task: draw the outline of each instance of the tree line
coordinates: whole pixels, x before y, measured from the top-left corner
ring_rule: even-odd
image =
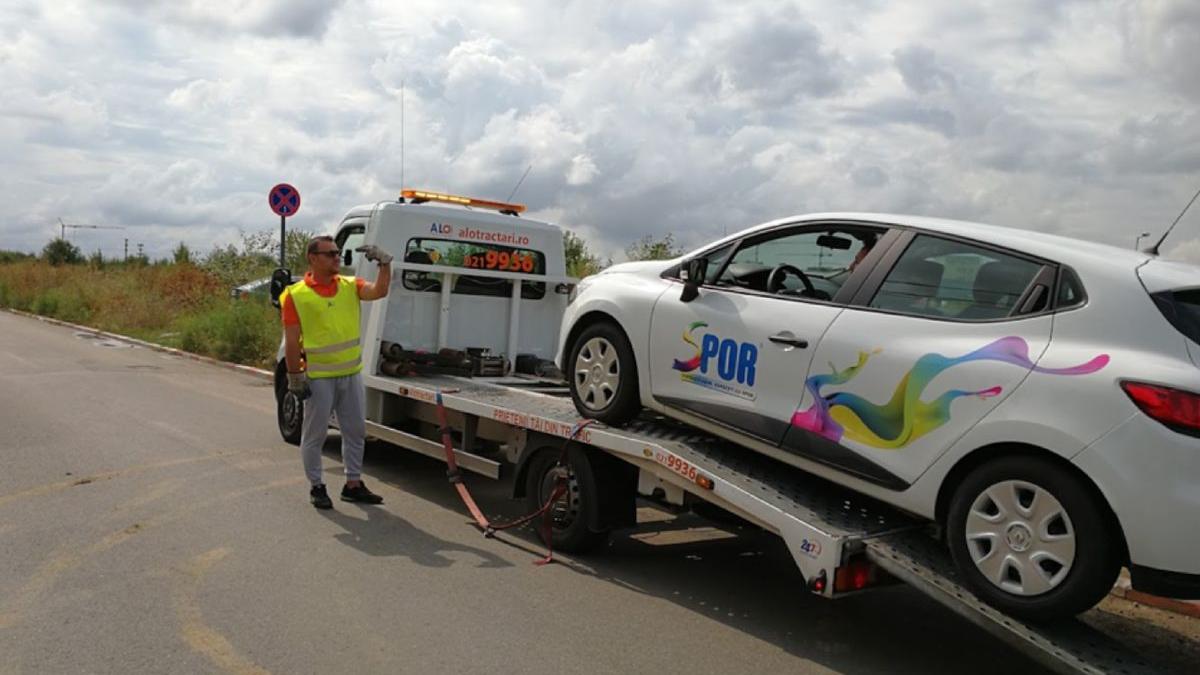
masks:
[[[86,264],[99,270],[112,265],[148,266],[153,265],[195,265],[208,271],[227,283],[238,284],[267,276],[278,264],[279,247],[273,233],[242,234],[241,243],[215,247],[206,253],[198,254],[181,241],[168,257],[152,260],[143,253],[124,258],[106,257],[99,251],[86,256],[77,245],[62,237],[56,237],[46,244],[39,255],[10,251],[0,251],[0,264],[24,261],[40,260],[53,266]],[[614,263],[611,258],[604,261],[590,249],[587,241],[569,230],[563,230],[563,240],[567,275],[582,278],[598,272]],[[672,232],[660,237],[645,235],[625,248],[626,258],[631,261],[671,259],[683,253],[676,241]],[[313,233],[294,229],[287,233],[285,245],[285,260],[290,269],[298,271],[306,268],[306,246]]]

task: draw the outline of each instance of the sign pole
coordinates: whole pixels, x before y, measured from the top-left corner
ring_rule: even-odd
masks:
[[[280,183],[271,188],[268,194],[268,205],[275,214],[280,216],[280,235],[279,268],[274,271],[271,278],[271,302],[276,308],[280,307],[279,300],[280,295],[292,282],[291,272],[286,267],[286,218],[296,213],[300,207],[301,202],[299,192],[292,185],[285,183]]]

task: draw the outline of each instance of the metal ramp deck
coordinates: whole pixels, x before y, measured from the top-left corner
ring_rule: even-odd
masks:
[[[647,416],[621,429],[593,425],[583,442],[671,479],[694,495],[740,515],[782,536],[806,579],[813,569],[833,570],[846,554],[862,552],[879,567],[1053,670],[1063,673],[1138,675],[1161,672],[1116,639],[1078,620],[1043,626],[1028,624],[990,607],[961,584],[945,547],[930,536],[923,522],[882,503],[775,460],[669,419]],[[374,386],[430,403],[440,390],[447,408],[566,438],[579,418],[569,397],[504,385],[504,380],[484,380],[445,376],[374,378]],[[704,490],[674,474],[653,457],[660,449],[686,461],[716,481],[716,489]],[[819,543],[816,558],[802,548],[804,541]]]

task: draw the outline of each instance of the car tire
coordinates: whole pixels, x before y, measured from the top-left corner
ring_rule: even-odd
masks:
[[[570,448],[565,465],[559,465],[560,451],[548,448],[540,451],[531,458],[526,474],[525,495],[530,512],[540,509],[553,493],[555,485],[560,478],[567,481],[567,491],[550,510],[551,522],[551,544],[553,549],[571,553],[583,553],[593,550],[607,542],[609,531],[593,531],[589,525],[596,519],[596,512],[599,507],[599,489],[593,469],[586,452],[579,448]],[[544,516],[534,519],[531,524],[540,534],[544,521]]]
[[[1046,621],[1073,616],[1094,606],[1110,591],[1120,570],[1122,545],[1106,504],[1082,479],[1048,459],[1028,456],[1008,456],[991,461],[970,472],[956,489],[947,513],[946,534],[954,562],[969,586],[985,601],[1011,615],[1031,621]]]
[[[277,374],[276,392],[277,408],[277,422],[279,431],[284,441],[294,445],[300,445],[302,435],[304,406],[301,400],[287,389],[286,380],[286,371],[281,382]]]
[[[641,409],[638,374],[632,348],[623,331],[613,323],[607,321],[593,324],[583,330],[573,344],[566,364],[572,398],[579,415],[613,426],[622,426],[636,417]]]

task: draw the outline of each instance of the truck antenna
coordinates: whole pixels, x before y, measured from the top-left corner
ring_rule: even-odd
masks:
[[[532,162],[527,168],[505,201],[510,202],[525,179],[529,173],[532,167]]]
[[[1159,240],[1153,245],[1144,250],[1144,252],[1155,256],[1159,255],[1159,248],[1163,242],[1171,232],[1176,225],[1200,195],[1200,189],[1198,189],[1191,199],[1176,218]]]
[[[405,167],[404,149],[405,143],[405,82],[402,78],[401,87],[401,146],[400,150],[401,158],[401,190],[407,188],[404,181],[405,175],[404,171]]]

